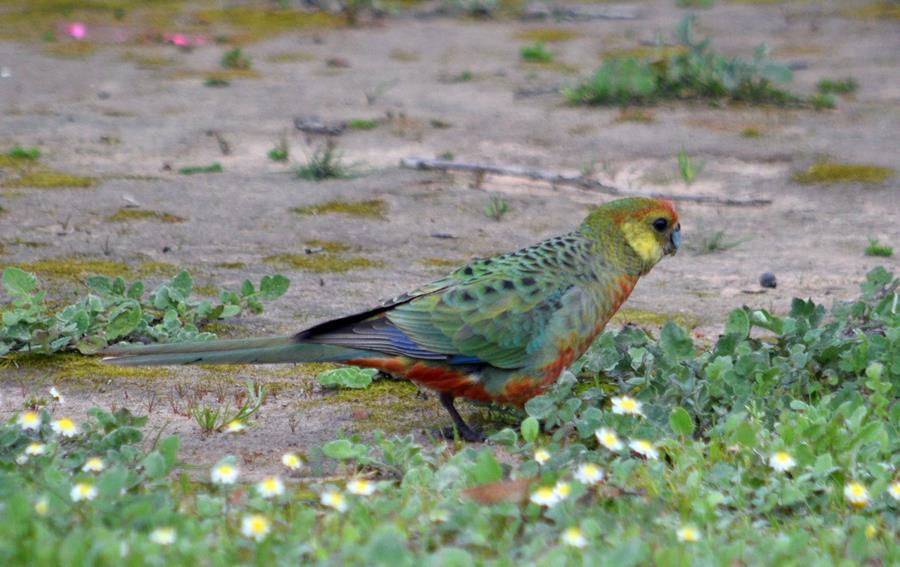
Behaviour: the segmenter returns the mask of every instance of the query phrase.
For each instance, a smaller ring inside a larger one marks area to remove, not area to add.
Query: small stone
[[[775,274],[771,272],[765,272],[760,275],[759,282],[760,286],[764,288],[771,288],[773,289],[777,287],[777,282]]]

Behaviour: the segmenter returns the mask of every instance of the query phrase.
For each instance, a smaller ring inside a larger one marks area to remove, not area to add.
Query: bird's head
[[[601,206],[594,210],[585,222],[589,225],[615,227],[640,261],[642,274],[648,272],[663,256],[676,253],[681,243],[680,225],[678,215],[671,202],[667,200],[643,197],[633,197],[612,201]]]

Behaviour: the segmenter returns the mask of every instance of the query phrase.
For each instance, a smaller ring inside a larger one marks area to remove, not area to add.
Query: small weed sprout
[[[814,95],[810,98],[810,102],[812,105],[814,110],[819,111],[833,109],[835,108],[836,104],[834,97],[830,94],[823,94],[819,93]]]
[[[351,168],[342,162],[340,154],[336,151],[334,142],[330,140],[322,146],[317,147],[308,158],[306,164],[299,166],[296,170],[296,176],[301,179],[316,181],[320,181],[328,179],[334,179],[349,178],[354,176]]]
[[[509,210],[508,204],[504,198],[495,195],[490,197],[488,204],[485,206],[484,213],[487,217],[499,222],[502,218]]]
[[[547,51],[543,42],[537,42],[531,45],[523,46],[520,50],[520,55],[523,60],[527,62],[542,63],[551,62],[554,57],[551,52]]]
[[[203,166],[186,166],[178,169],[178,174],[187,175],[211,173],[220,173],[224,170],[219,162],[215,162],[211,164]]]
[[[347,121],[347,127],[351,129],[358,130],[369,130],[377,128],[379,125],[379,121],[374,119],[362,119],[357,118]]]
[[[288,161],[289,157],[289,147],[286,139],[282,138],[268,153],[268,158],[272,161],[284,163]]]
[[[870,237],[869,243],[865,250],[865,256],[882,257],[891,257],[893,253],[893,248],[889,246],[880,244],[878,240]]]
[[[857,91],[858,87],[858,83],[852,76],[844,79],[823,79],[818,82],[816,86],[818,92],[822,94],[851,94]]]
[[[682,149],[677,156],[680,176],[686,185],[690,186],[703,170],[705,166],[705,162],[702,161],[696,162]]]
[[[729,241],[725,239],[725,230],[719,230],[707,235],[703,235],[687,247],[697,255],[706,255],[731,249],[741,244],[745,240],[735,240]]]
[[[237,409],[232,412],[228,403],[224,408],[211,408],[205,404],[193,407],[191,411],[191,415],[204,433],[210,433],[216,431],[222,431],[229,424],[233,422],[243,423],[256,414],[264,403],[266,391],[263,385],[254,386],[249,380],[245,385],[246,389],[246,395],[242,394],[238,396]]]
[[[250,69],[252,65],[251,60],[243,54],[242,49],[237,47],[227,51],[223,56],[221,60],[221,66],[226,69]]]

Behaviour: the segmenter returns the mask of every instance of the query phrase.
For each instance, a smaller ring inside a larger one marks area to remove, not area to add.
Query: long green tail
[[[339,362],[360,357],[370,357],[374,354],[369,351],[357,350],[339,346],[299,342],[292,336],[279,336],[250,339],[241,339],[173,344],[162,344],[139,346],[111,347],[102,353],[108,355],[103,362],[126,366],[205,364],[246,364],[312,362]]]

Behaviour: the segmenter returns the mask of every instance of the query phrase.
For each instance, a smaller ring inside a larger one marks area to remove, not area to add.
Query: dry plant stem
[[[486,173],[525,178],[544,182],[554,185],[567,185],[585,189],[598,191],[612,196],[646,196],[684,202],[742,207],[755,207],[771,205],[772,199],[735,199],[696,195],[683,195],[660,193],[643,193],[623,190],[577,174],[568,174],[544,170],[514,166],[474,163],[445,160],[410,157],[401,160],[401,167],[412,169],[473,172],[482,178]]]

